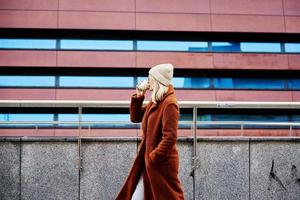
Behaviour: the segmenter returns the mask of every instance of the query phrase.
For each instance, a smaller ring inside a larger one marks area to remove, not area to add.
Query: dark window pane
[[[86,40],[66,39],[62,39],[60,45],[61,49],[70,49],[89,50],[133,50],[133,41],[129,40]]]
[[[137,50],[146,50],[155,51],[208,51],[208,42],[199,42],[179,41],[137,41]]]
[[[56,47],[56,40],[44,39],[0,39],[0,48],[5,49],[55,49]]]
[[[278,79],[248,79],[230,78],[215,78],[214,81],[214,87],[216,88],[220,88],[239,89],[284,89],[284,80]]]
[[[288,82],[288,88],[295,89],[300,89],[300,79],[289,79]]]

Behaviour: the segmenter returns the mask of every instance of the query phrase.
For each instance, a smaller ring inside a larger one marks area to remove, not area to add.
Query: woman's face
[[[154,84],[154,80],[152,76],[150,74],[148,77],[149,90],[152,91],[153,91]]]

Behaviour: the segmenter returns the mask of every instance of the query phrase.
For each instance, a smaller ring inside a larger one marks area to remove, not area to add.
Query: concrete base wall
[[[0,138],[0,199],[97,199],[113,199],[125,181],[136,155],[139,142],[135,139],[111,139],[107,138],[91,139],[82,139],[81,147],[82,157],[82,169],[80,174],[78,168],[78,145],[75,138],[54,139],[44,138]],[[300,138],[288,139],[246,139],[219,139],[199,139],[197,143],[197,154],[199,158],[199,166],[195,173],[195,184],[192,176],[190,176],[193,153],[193,141],[189,139],[180,139],[177,143],[180,156],[180,162],[179,177],[184,188],[186,199],[201,199],[231,199],[286,199],[293,200],[300,199]]]

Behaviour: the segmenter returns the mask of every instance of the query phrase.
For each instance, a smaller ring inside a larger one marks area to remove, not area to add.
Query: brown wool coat
[[[145,200],[184,200],[183,189],[178,177],[179,163],[179,157],[176,144],[179,115],[179,107],[175,95],[173,86],[170,84],[168,90],[161,101],[156,104],[154,104],[151,100],[146,106],[142,107],[144,96],[138,98],[135,94],[131,96],[130,111],[130,115],[131,121],[137,123],[142,121],[142,126],[143,134],[138,153],[131,168],[128,176],[117,196],[115,200],[130,200],[133,194],[141,173],[143,176],[145,195]]]

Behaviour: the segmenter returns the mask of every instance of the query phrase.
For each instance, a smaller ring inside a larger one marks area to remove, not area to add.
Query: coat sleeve
[[[172,103],[167,105],[163,112],[162,123],[162,138],[160,142],[157,146],[150,154],[150,158],[154,163],[158,161],[158,162],[165,159],[169,152],[175,144],[177,140],[178,121],[179,119],[179,108],[178,104],[174,103]]]
[[[134,94],[131,96],[130,109],[130,118],[131,122],[138,123],[142,121],[143,116],[146,109],[146,106],[143,107],[143,101],[145,97],[143,96],[139,97],[138,98],[136,94]]]

